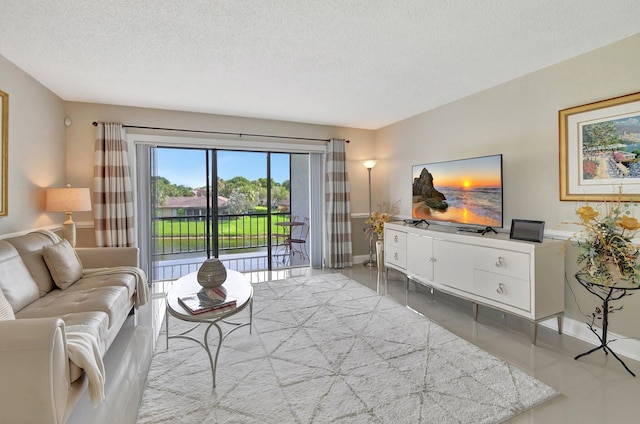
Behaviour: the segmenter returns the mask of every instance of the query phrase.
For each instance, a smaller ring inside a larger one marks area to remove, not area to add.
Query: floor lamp
[[[372,168],[376,165],[377,161],[375,160],[366,160],[362,162],[364,166],[368,172],[368,177],[369,199],[369,221],[372,217],[371,196],[371,172]],[[373,234],[370,234],[369,243],[369,259],[362,265],[369,267],[375,267],[376,263],[373,259],[373,249],[372,244],[373,238]]]

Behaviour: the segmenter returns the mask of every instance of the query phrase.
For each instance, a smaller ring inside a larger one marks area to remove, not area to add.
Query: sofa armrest
[[[0,322],[0,411],[2,411],[3,422],[63,423],[65,415],[70,384],[69,379],[69,360],[67,354],[63,320],[57,318],[39,318],[35,319],[19,319]]]
[[[128,266],[139,267],[139,249],[136,247],[95,247],[93,248],[76,248],[76,251],[85,269],[94,268],[112,267],[117,266]]]

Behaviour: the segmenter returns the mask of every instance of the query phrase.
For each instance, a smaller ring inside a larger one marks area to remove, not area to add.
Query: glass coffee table
[[[197,281],[197,272],[191,273],[178,279],[167,292],[165,322],[167,350],[169,346],[169,339],[180,338],[194,341],[204,348],[208,355],[212,372],[213,387],[216,387],[216,370],[218,358],[223,341],[229,334],[247,325],[251,334],[253,307],[253,289],[251,284],[245,276],[235,270],[227,270],[227,277],[223,285],[228,295],[236,299],[236,305],[195,315],[186,310],[179,302],[178,297],[195,293],[203,288]],[[181,320],[196,324],[187,330],[175,335],[169,335],[168,321],[169,315]],[[240,323],[226,320],[235,315],[249,306],[249,321]],[[209,344],[209,333],[212,328],[216,328],[218,335],[218,342],[214,357]],[[206,325],[203,341],[189,334],[201,325]],[[232,326],[225,333],[221,327],[220,322]]]

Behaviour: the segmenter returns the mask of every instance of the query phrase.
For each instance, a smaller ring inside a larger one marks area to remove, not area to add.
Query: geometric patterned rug
[[[172,339],[167,351],[163,332],[153,358],[137,420],[138,424],[181,423],[252,424],[279,423],[494,423],[503,421],[557,395],[554,389],[455,335],[422,316],[339,273],[335,273],[258,283],[254,284],[254,327],[251,335],[248,326],[237,330],[224,341],[218,362],[217,387],[212,389],[210,366],[204,349],[191,341]],[[178,332],[188,324],[170,317],[170,335]],[[248,319],[248,309],[233,318]]]

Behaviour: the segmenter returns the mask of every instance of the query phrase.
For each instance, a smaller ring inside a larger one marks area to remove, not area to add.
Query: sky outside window
[[[159,176],[166,178],[173,184],[187,186],[192,188],[203,187],[206,183],[206,176],[205,163],[206,154],[205,150],[170,148],[157,148],[157,164]],[[267,154],[263,152],[227,151],[218,151],[218,176],[225,180],[229,180],[236,176],[242,176],[251,181],[266,177],[266,160]],[[281,183],[289,179],[289,154],[271,153],[271,176],[275,182]]]

